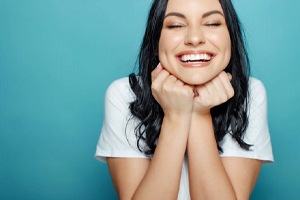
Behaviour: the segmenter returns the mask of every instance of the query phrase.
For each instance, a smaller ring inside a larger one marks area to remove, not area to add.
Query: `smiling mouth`
[[[180,61],[181,61],[185,63],[203,63],[210,62],[212,60],[213,56],[212,54],[204,53],[202,54],[188,54],[182,55],[179,57]]]

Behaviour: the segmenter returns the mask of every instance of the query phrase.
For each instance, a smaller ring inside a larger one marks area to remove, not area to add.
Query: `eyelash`
[[[176,29],[181,28],[185,25],[179,24],[170,24],[172,25],[167,25],[167,28],[170,29]],[[209,23],[205,24],[205,26],[210,27],[217,27],[223,24],[220,22],[211,22],[213,23]]]
[[[170,24],[172,25],[168,25],[167,28],[172,29],[180,28],[184,26],[180,24]]]
[[[219,22],[215,22],[211,23],[205,24],[206,26],[211,27],[217,27],[221,25],[221,23]]]

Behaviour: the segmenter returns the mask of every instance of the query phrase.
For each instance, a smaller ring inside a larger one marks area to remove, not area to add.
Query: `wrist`
[[[161,129],[166,131],[163,132],[168,135],[172,135],[172,137],[176,135],[182,135],[179,137],[183,137],[182,136],[187,139],[191,124],[191,115],[165,115],[163,119]],[[161,134],[160,137],[162,136]],[[162,135],[162,132],[161,133]],[[173,134],[170,134],[171,133]],[[179,134],[176,134],[177,133]]]
[[[192,130],[205,129],[208,127],[209,127],[213,126],[212,119],[212,117],[210,113],[193,113],[191,119],[191,126]]]
[[[175,123],[190,122],[192,117],[192,113],[178,113],[175,112],[171,113],[165,113],[164,116],[164,121],[172,122]]]
[[[189,141],[191,141],[195,140],[195,137],[198,138],[200,137],[202,139],[208,136],[214,135],[213,121],[210,113],[202,114],[197,113],[193,113],[191,120],[191,123],[189,135]]]
[[[193,112],[192,115],[192,119],[196,119],[200,120],[207,119],[211,119],[211,114],[209,109],[208,111],[198,112]]]

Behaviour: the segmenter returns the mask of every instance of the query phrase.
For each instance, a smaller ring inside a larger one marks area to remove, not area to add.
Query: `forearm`
[[[165,117],[162,124],[161,131],[157,146],[155,152],[151,161],[148,169],[145,175],[137,189],[134,195],[133,199],[158,199],[177,199],[181,174],[182,167],[184,156],[186,150],[187,140],[190,124],[190,118],[181,118],[171,119]]]
[[[232,185],[224,168],[218,152],[217,146],[214,135],[212,119],[210,114],[204,115],[193,115],[189,135],[187,147],[188,159],[189,173],[190,187],[191,199],[237,199]]]

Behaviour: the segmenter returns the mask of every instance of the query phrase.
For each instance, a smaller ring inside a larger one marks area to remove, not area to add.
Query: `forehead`
[[[175,11],[178,12],[182,12],[193,13],[193,11],[197,12],[202,13],[212,10],[218,10],[222,12],[223,14],[223,10],[219,1],[220,0],[168,0],[166,11],[166,13]]]

